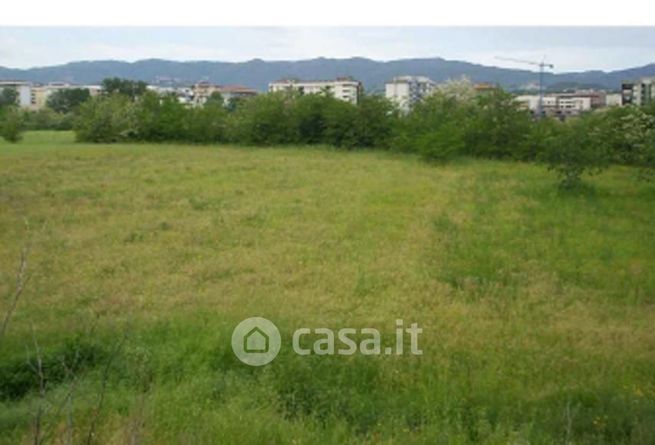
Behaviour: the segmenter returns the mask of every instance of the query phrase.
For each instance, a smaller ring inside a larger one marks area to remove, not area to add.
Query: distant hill
[[[425,75],[438,82],[467,75],[472,81],[497,83],[508,89],[518,89],[537,81],[538,75],[533,71],[492,67],[467,62],[446,60],[441,58],[395,60],[384,62],[361,58],[337,59],[318,58],[298,61],[265,61],[258,59],[239,63],[206,61],[180,62],[156,59],[141,60],[133,63],[118,61],[88,61],[67,63],[63,65],[25,69],[15,69],[0,67],[0,79],[18,79],[39,82],[63,81],[88,84],[98,83],[104,78],[114,76],[155,83],[189,84],[203,79],[220,84],[241,84],[260,90],[266,90],[269,82],[286,77],[294,77],[304,79],[330,79],[340,76],[350,75],[363,82],[366,90],[381,90],[386,80],[398,75]],[[623,80],[655,75],[655,63],[646,66],[610,72],[594,71],[554,74],[546,73],[544,79],[546,86],[565,85],[570,88],[579,85],[594,85],[617,90]]]

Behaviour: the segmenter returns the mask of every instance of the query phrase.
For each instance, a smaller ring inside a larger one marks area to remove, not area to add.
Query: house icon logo
[[[243,337],[244,344],[243,350],[248,353],[267,353],[269,350],[269,336],[262,330],[257,326],[253,328]]]
[[[232,335],[232,347],[235,354],[243,363],[253,366],[261,366],[269,363],[278,355],[281,345],[281,340],[279,331],[275,325],[271,321],[261,317],[251,317],[240,322],[235,328]]]

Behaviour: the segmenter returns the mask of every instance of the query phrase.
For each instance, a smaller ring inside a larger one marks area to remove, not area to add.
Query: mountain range
[[[363,82],[365,89],[369,91],[379,91],[384,88],[384,83],[396,75],[424,75],[438,82],[465,76],[475,82],[487,82],[496,83],[510,90],[517,90],[538,82],[538,73],[530,70],[501,68],[439,58],[406,59],[389,61],[377,61],[365,58],[356,57],[345,59],[318,58],[296,61],[267,61],[256,59],[244,62],[192,61],[183,62],[157,59],[149,59],[130,62],[109,60],[99,61],[83,61],[54,66],[19,69],[0,67],[0,80],[15,79],[43,83],[59,81],[83,84],[96,84],[106,77],[118,77],[145,81],[152,84],[190,84],[202,80],[223,84],[239,84],[265,91],[269,82],[282,78],[296,78],[310,80],[335,78],[339,76],[351,76]],[[578,88],[592,87],[619,90],[622,81],[655,75],[655,63],[644,66],[608,72],[595,70],[590,72],[544,73],[544,83],[549,89]]]

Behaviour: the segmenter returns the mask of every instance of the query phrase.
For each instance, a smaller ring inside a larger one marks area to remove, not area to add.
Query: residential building
[[[436,88],[435,82],[424,76],[397,76],[385,84],[385,94],[386,98],[395,103],[402,111],[408,112],[412,107],[416,103],[425,97],[433,93]]]
[[[0,81],[0,91],[4,88],[14,88],[18,93],[18,105],[22,108],[34,111],[38,110],[46,106],[49,96],[55,92],[64,89],[88,89],[92,97],[98,95],[101,90],[101,86],[93,86],[77,85],[61,82],[54,82],[43,85],[41,84],[35,84],[25,81]]]
[[[251,88],[239,85],[219,85],[204,81],[195,84],[192,88],[192,101],[194,105],[199,106],[204,105],[209,97],[214,93],[220,93],[222,96],[226,106],[235,98],[243,98],[255,96],[259,93]]]
[[[222,85],[219,90],[224,100],[224,105],[227,106],[235,99],[242,99],[252,97],[257,95],[259,93],[257,91],[251,88],[240,85]]]
[[[335,80],[304,81],[295,79],[283,79],[269,84],[269,92],[288,91],[296,91],[301,94],[331,94],[337,99],[357,105],[362,89],[362,83],[350,77],[340,77]]]
[[[590,105],[592,109],[601,108],[606,106],[606,91],[601,90],[589,89],[579,89],[574,91],[571,95],[577,97],[586,97],[590,99]]]
[[[636,81],[628,81],[622,83],[622,104],[625,105],[632,104],[640,106],[652,103],[655,98],[655,77],[644,77]]]
[[[622,104],[622,94],[620,93],[608,93],[605,97],[605,106],[608,107],[617,106],[621,106]]]
[[[591,97],[586,96],[564,95],[558,95],[556,109],[561,114],[568,115],[579,114],[582,112],[592,110],[592,101]]]
[[[31,103],[31,83],[29,82],[17,80],[0,80],[0,91],[9,88],[14,89],[18,93],[17,104],[19,106],[22,108],[26,108],[30,107]]]
[[[592,103],[592,97],[588,94],[562,93],[552,94],[544,95],[542,99],[542,112],[547,115],[556,116],[565,116],[576,115],[584,112],[589,111],[593,108]],[[529,110],[534,113],[539,109],[539,95],[521,95],[516,97],[516,100],[523,104]]]

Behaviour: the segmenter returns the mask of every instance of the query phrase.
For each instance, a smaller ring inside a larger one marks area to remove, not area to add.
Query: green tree
[[[565,189],[570,189],[579,186],[583,174],[596,175],[609,166],[612,158],[610,145],[604,138],[604,134],[602,130],[602,122],[603,116],[591,114],[576,119],[572,119],[561,126],[560,130],[547,139],[544,145],[545,149],[539,159],[546,163],[549,169],[555,171],[560,179],[560,186]]]
[[[528,112],[522,109],[513,96],[500,89],[495,89],[483,94],[477,94],[468,110],[469,115],[466,119],[465,152],[474,156],[490,158],[499,158],[520,157],[525,151],[525,146],[528,141],[532,120]]]
[[[643,152],[648,149],[649,133],[655,129],[655,117],[648,114],[641,108],[634,106],[614,107],[598,116],[596,125],[602,136],[603,141],[609,145],[613,162],[630,165],[640,165],[643,159]]]
[[[512,153],[512,158],[523,161],[533,161],[539,158],[546,149],[548,142],[554,138],[564,124],[559,120],[552,118],[543,118],[530,123],[524,143],[517,146]]]
[[[147,89],[147,83],[142,81],[133,81],[131,80],[115,77],[111,78],[107,78],[102,81],[102,87],[105,94],[109,95],[116,94],[120,94],[128,97],[134,99],[144,94]]]
[[[397,121],[397,113],[394,106],[389,100],[382,96],[376,95],[361,95],[358,102],[356,119],[353,123],[357,137],[357,145],[361,147],[374,147],[383,148],[388,146],[395,126]]]
[[[205,103],[205,105],[212,104],[217,104],[223,107],[225,103],[223,95],[218,91],[214,91],[207,99]]]
[[[25,128],[31,130],[71,130],[72,128],[73,117],[72,113],[62,114],[56,112],[48,107],[44,107],[36,111],[31,111],[24,113],[25,123]]]
[[[186,109],[174,95],[169,95],[161,96],[153,92],[146,92],[139,99],[134,107],[135,113],[135,136],[140,140],[157,142],[188,139],[186,127]]]
[[[392,146],[397,150],[417,153],[427,160],[444,160],[463,154],[465,146],[465,130],[469,127],[468,122],[472,112],[472,105],[467,101],[461,99],[455,95],[438,92],[416,104],[409,113],[400,120],[397,133],[393,140]],[[439,137],[443,142],[438,142]]]
[[[56,91],[49,96],[47,102],[47,106],[58,113],[67,113],[75,111],[80,105],[90,99],[90,93],[88,89],[80,88],[74,88],[70,89],[61,89]]]
[[[128,97],[120,95],[102,96],[93,98],[81,105],[74,126],[78,141],[97,142],[103,142],[107,143],[125,141],[135,137],[135,118],[134,105]]]
[[[351,148],[358,145],[358,137],[354,123],[358,117],[358,112],[356,107],[349,103],[335,99],[328,102],[325,111],[325,128],[323,138],[323,142],[339,147],[344,147]]]
[[[229,128],[230,140],[241,143],[260,145],[269,145],[289,143],[294,141],[294,133],[290,118],[294,97],[282,92],[275,92],[256,96],[245,101],[231,116]]]
[[[17,106],[5,106],[2,111],[0,118],[0,134],[6,141],[14,143],[19,141],[22,137],[22,133],[24,128],[23,123],[23,117],[21,112]]]
[[[18,93],[16,89],[11,87],[3,88],[0,92],[0,108],[7,106],[15,105],[18,100]]]
[[[216,101],[209,101],[202,107],[198,107],[185,110],[187,123],[185,127],[187,134],[187,140],[200,143],[210,143],[223,142],[227,140],[227,122],[228,112],[224,107],[222,102]]]
[[[309,94],[294,98],[293,105],[290,115],[291,123],[294,133],[294,139],[298,142],[308,144],[313,144],[320,143],[325,141],[326,119],[326,112],[330,105],[335,99],[326,95],[314,94]]]

